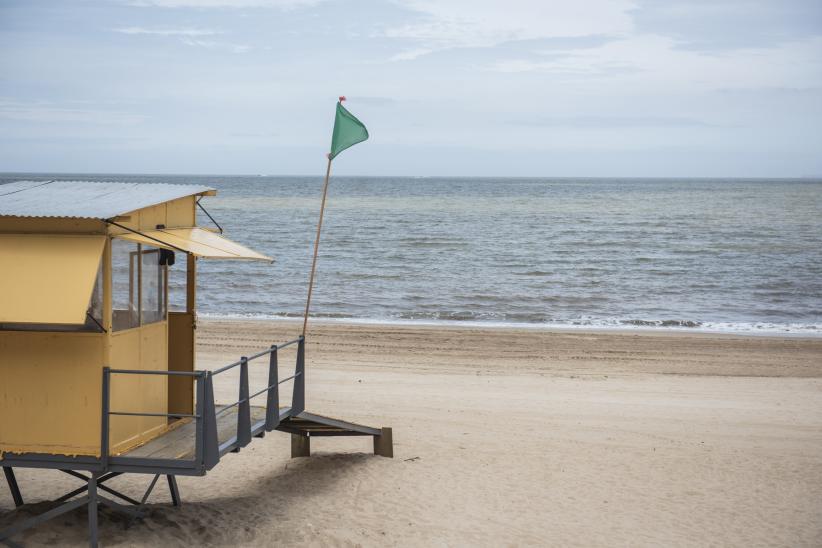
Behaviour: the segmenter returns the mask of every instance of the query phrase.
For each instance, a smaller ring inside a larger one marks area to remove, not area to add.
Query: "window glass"
[[[142,288],[141,292],[142,298],[142,323],[147,324],[165,320],[166,312],[165,279],[166,269],[161,263],[161,253],[159,248],[142,245],[142,267],[141,278]]]
[[[103,313],[103,266],[101,261],[97,274],[88,309],[87,311],[84,329],[96,331],[102,331]]]
[[[139,249],[138,244],[118,239],[112,239],[112,316],[113,332],[139,326],[139,270],[138,255]]]
[[[187,259],[185,253],[177,253],[175,259],[175,264],[172,266],[167,266],[168,288],[168,310],[178,312],[186,312],[186,306],[187,270]]]

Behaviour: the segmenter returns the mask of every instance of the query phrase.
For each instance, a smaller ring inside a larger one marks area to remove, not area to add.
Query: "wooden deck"
[[[196,425],[193,419],[181,419],[174,423],[166,433],[144,444],[123,453],[119,456],[128,457],[193,460],[195,456]],[[217,423],[218,441],[220,445],[229,440],[236,435],[238,406],[234,405],[230,410],[220,413],[225,406],[217,406]],[[257,406],[251,406],[251,420],[252,428],[257,422],[265,420],[266,411],[265,407]]]

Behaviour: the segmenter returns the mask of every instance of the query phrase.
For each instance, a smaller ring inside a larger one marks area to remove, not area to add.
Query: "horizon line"
[[[714,176],[710,175],[691,176],[687,175],[662,175],[658,176],[648,175],[633,176],[629,175],[592,176],[584,175],[395,175],[391,174],[369,175],[348,174],[344,175],[332,175],[332,178],[390,178],[463,179],[615,179],[688,179],[692,180],[705,179],[737,179],[760,180],[822,180],[822,174],[814,175],[772,176],[718,175]],[[70,171],[0,171],[0,176],[17,175],[48,176],[58,175],[105,176],[132,176],[205,177],[268,177],[272,178],[299,177],[311,177],[322,178],[323,174],[288,174],[230,173],[187,173],[183,172],[173,173],[151,172],[116,172],[94,171],[90,172]]]

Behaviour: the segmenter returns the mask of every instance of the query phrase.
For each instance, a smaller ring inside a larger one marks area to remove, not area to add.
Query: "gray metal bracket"
[[[21,492],[20,491],[12,467],[8,467],[4,466],[3,469],[7,483],[9,487],[15,506],[18,507],[22,506],[24,503]]]
[[[100,503],[131,518],[126,527],[143,516],[146,503],[160,476],[155,475],[140,502],[103,484],[103,483],[122,474],[118,472],[103,474],[94,471],[90,477],[75,471],[62,469],[62,472],[77,478],[87,484],[56,499],[58,506],[48,511],[22,521],[0,532],[0,542],[10,546],[19,546],[11,537],[82,506],[88,505],[89,545],[94,548],[98,543],[98,518],[97,511]],[[176,478],[171,474],[167,477],[172,504],[177,507],[181,504]],[[121,504],[98,493],[103,491],[121,499],[128,504]],[[14,478],[12,469],[4,466],[4,471],[8,470],[6,477],[10,487],[9,474]],[[73,498],[83,493],[87,493],[79,498]],[[18,506],[22,505],[22,497],[20,497]]]

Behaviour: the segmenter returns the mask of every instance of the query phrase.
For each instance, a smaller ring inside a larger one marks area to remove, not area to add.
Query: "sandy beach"
[[[289,436],[276,432],[227,457],[205,478],[180,478],[183,508],[173,509],[163,488],[153,493],[151,515],[125,532],[123,519],[108,513],[101,521],[101,541],[106,545],[136,546],[231,545],[262,546],[822,546],[822,339],[649,332],[597,332],[316,324],[308,336],[308,410],[394,430],[395,459],[371,456],[370,438],[315,439],[312,458],[289,459]],[[197,365],[209,369],[295,335],[300,327],[295,322],[200,321]],[[84,545],[86,516],[82,509],[29,532],[23,538],[28,545]],[[18,470],[18,478],[29,503],[21,513],[44,509],[45,501],[79,484],[60,473]],[[139,497],[148,477],[114,479],[111,485]],[[236,378],[224,377],[216,388],[219,401],[234,401]],[[11,496],[1,489],[2,526],[13,516]],[[266,371],[263,364],[251,368],[252,390],[264,386]],[[282,353],[281,369],[291,368],[293,355]]]

